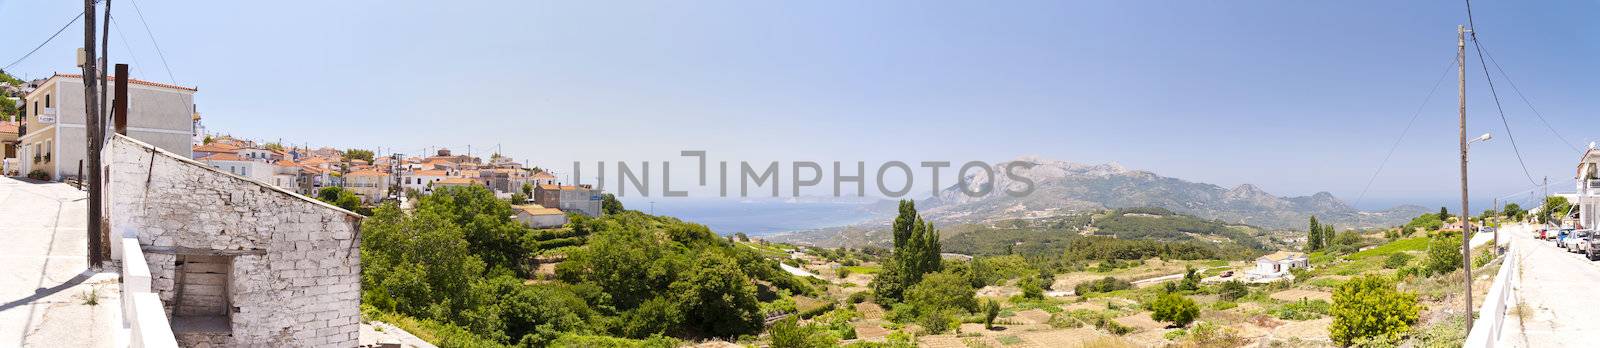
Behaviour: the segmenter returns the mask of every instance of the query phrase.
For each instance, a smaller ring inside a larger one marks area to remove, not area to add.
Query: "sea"
[[[741,232],[753,236],[852,225],[869,221],[882,216],[882,205],[870,200],[772,199],[708,198],[622,198],[625,209],[635,210],[656,215],[669,216],[705,225],[718,234],[729,235]]]

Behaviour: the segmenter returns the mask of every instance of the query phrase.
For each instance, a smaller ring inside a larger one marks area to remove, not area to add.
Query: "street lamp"
[[[1467,244],[1470,245],[1471,234],[1467,233],[1470,231],[1470,211],[1462,210],[1463,237]],[[1493,137],[1492,134],[1486,132],[1480,136],[1471,140],[1466,143],[1466,150],[1470,150],[1470,146],[1474,143],[1490,141]],[[1493,232],[1492,248],[1497,255],[1499,253],[1498,238],[1498,229]],[[1464,253],[1471,254],[1470,246],[1464,250]],[[1486,217],[1484,224],[1488,222]],[[1465,266],[1470,267],[1470,265]]]

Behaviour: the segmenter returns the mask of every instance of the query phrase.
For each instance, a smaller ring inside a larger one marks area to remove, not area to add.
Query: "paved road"
[[[113,274],[96,275],[89,271],[87,265],[85,194],[64,184],[32,184],[0,176],[0,347],[38,346],[47,347],[104,347],[114,345],[113,325],[120,326],[113,313],[121,313],[116,309],[118,288]],[[98,288],[99,304],[92,307],[84,303],[91,288]]]
[[[1507,320],[1507,334],[1504,344],[1521,347],[1593,347],[1600,343],[1600,262],[1588,261],[1580,254],[1569,253],[1555,247],[1553,242],[1536,240],[1525,228],[1508,229],[1500,235],[1503,240],[1509,239],[1516,249],[1516,257],[1520,258],[1522,277],[1521,283],[1516,285],[1520,301],[1528,311],[1527,319],[1519,321],[1514,314]]]

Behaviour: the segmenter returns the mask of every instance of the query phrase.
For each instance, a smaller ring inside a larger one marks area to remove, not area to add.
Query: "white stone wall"
[[[185,346],[310,346],[349,347],[357,345],[360,295],[359,215],[269,185],[222,172],[192,160],[119,135],[108,144],[110,227],[114,234],[136,235],[145,252],[153,279],[152,286],[170,312],[174,299],[177,253],[219,253],[233,256],[228,293],[231,333],[227,335],[178,335]]]

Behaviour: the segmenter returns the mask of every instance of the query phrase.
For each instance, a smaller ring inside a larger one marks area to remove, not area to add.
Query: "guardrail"
[[[121,295],[124,329],[130,332],[129,347],[139,348],[146,347],[178,348],[177,343],[159,296],[151,291],[151,275],[144,255],[136,237],[123,237],[118,244],[122,261],[121,275],[122,279]]]
[[[1463,347],[1495,347],[1500,341],[1504,334],[1504,322],[1510,308],[1518,303],[1515,284],[1520,283],[1520,274],[1514,270],[1521,264],[1516,256],[1517,249],[1513,247],[1508,249],[1504,256],[1504,260],[1478,311],[1479,320],[1475,321]]]

